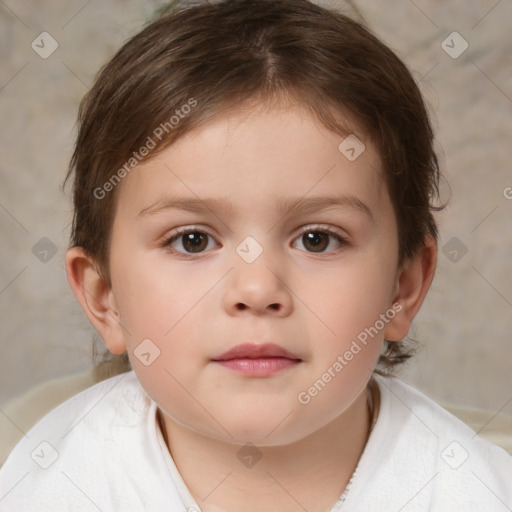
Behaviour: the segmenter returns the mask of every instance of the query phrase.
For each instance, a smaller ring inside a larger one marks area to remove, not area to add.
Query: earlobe
[[[397,275],[395,294],[393,300],[393,304],[400,304],[401,307],[399,312],[387,326],[384,335],[385,339],[391,341],[400,341],[406,337],[408,333],[413,320],[420,308],[430,287],[433,279],[437,261],[437,244],[434,238],[428,236],[423,247],[411,258],[405,261]]]
[[[101,276],[93,258],[82,247],[73,247],[66,252],[66,269],[69,283],[75,295],[90,321],[104,340],[111,353],[122,354],[126,349],[125,339],[113,293],[111,288]]]

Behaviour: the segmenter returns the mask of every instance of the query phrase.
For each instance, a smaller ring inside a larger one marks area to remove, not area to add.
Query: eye
[[[301,235],[295,239],[292,245],[295,248],[301,249],[300,244],[308,252],[319,253],[332,252],[348,244],[341,236],[328,229],[310,229],[303,230]]]
[[[201,253],[216,247],[218,245],[211,235],[203,231],[196,229],[184,229],[171,237],[164,242],[164,247],[171,247],[174,251],[186,254],[190,254]]]

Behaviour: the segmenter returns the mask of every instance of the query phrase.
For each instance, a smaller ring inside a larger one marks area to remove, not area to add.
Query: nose
[[[293,306],[292,295],[284,280],[276,271],[268,267],[266,261],[261,256],[256,262],[248,263],[242,261],[236,264],[229,276],[223,299],[223,305],[227,313],[233,316],[242,314],[267,315],[278,317],[285,317],[291,313]]]

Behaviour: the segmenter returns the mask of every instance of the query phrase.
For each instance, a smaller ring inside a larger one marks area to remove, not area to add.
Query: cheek
[[[137,261],[137,257],[132,257],[130,261],[118,260],[112,278],[115,288],[116,302],[132,367],[136,373],[139,380],[150,396],[158,403],[172,403],[174,408],[195,408],[184,388],[189,389],[194,376],[190,368],[192,364],[199,365],[205,352],[201,344],[202,339],[200,325],[208,315],[205,307],[210,307],[208,292],[213,285],[204,276],[185,274],[181,268],[170,268],[163,262],[156,264],[149,264],[145,261]]]
[[[376,271],[371,271],[368,266],[365,273],[352,271],[338,274],[334,284],[328,287],[321,296],[317,295],[316,302],[310,306],[318,312],[324,324],[310,330],[307,336],[312,340],[316,340],[310,363],[310,371],[307,379],[297,394],[297,401],[303,409],[302,412],[319,428],[323,422],[332,420],[347,410],[363,391],[374,370],[380,355],[386,322],[380,319],[383,314],[388,321],[392,318],[385,316],[389,306],[390,281],[383,280],[381,275]]]
[[[137,261],[137,257],[119,263],[116,268],[117,280],[112,279],[117,285],[115,289],[116,302],[125,331],[125,335],[129,346],[139,343],[144,338],[159,340],[163,345],[167,344],[172,337],[176,328],[191,312],[211,286],[208,281],[190,273],[178,266],[171,267],[160,261],[155,264],[150,261]]]
[[[309,311],[305,311],[312,319],[308,324],[308,338],[317,341],[311,354],[311,366],[313,378],[303,388],[305,402],[315,402],[313,408],[320,414],[329,414],[329,408],[336,404],[338,413],[349,405],[365,385],[375,367],[381,352],[385,329],[396,313],[391,308],[390,298],[393,290],[394,262],[389,258],[372,257],[362,258],[345,261],[343,266],[332,270],[330,276],[323,276],[321,290],[310,285],[308,289],[308,308],[318,314],[319,320],[314,319]]]
[[[152,294],[147,301],[136,301],[125,303],[124,311],[130,320],[128,325],[127,344],[130,361],[140,383],[147,393],[167,415],[190,426],[201,424],[212,436],[217,430],[209,425],[209,419],[195,397],[202,396],[201,364],[205,351],[200,342],[205,340],[198,328],[197,317],[201,310],[199,306],[194,307],[198,297],[173,299],[163,288],[152,289]]]
[[[307,278],[299,277],[303,282],[302,294],[305,306],[318,317],[317,327],[325,333],[325,337],[339,340],[342,345],[356,337],[367,328],[373,327],[376,322],[391,306],[391,301],[394,285],[394,267],[390,262],[374,258],[361,258],[357,257],[340,263],[338,268],[333,268],[319,275],[316,281],[309,272]]]

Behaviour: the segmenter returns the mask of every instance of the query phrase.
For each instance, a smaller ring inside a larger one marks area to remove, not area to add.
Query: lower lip
[[[272,357],[268,358],[261,358],[255,359],[243,358],[220,361],[214,361],[221,365],[242,374],[246,376],[259,377],[265,377],[293,367],[300,363],[300,360],[296,360],[279,357]]]

